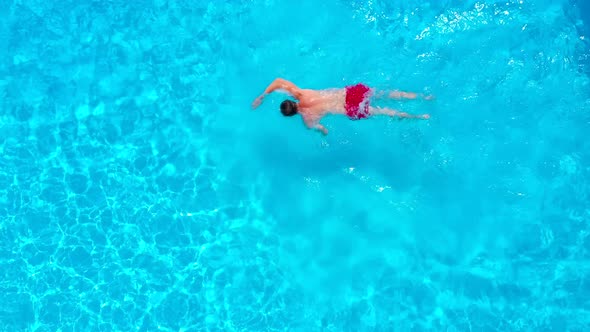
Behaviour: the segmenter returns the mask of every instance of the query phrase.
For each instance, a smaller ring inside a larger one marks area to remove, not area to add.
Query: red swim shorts
[[[367,86],[363,84],[357,84],[352,86],[347,86],[346,89],[345,106],[346,114],[350,119],[355,120],[366,118],[370,115],[369,108],[369,101],[370,93],[371,89]]]

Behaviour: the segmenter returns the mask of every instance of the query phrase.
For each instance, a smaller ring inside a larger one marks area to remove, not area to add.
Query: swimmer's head
[[[285,100],[281,103],[280,107],[281,113],[285,116],[292,116],[296,114],[297,114],[298,110],[297,109],[297,104],[293,101],[289,100]]]

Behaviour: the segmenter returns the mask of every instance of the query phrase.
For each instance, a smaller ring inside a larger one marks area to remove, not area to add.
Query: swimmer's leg
[[[375,107],[369,107],[369,112],[370,110],[371,115],[385,115],[393,117],[401,118],[401,119],[405,118],[410,119],[430,119],[430,114],[415,115],[403,112],[401,112],[391,109],[387,108]]]
[[[409,92],[400,91],[396,90],[387,91],[383,90],[378,90],[373,93],[374,98],[386,98],[399,100],[406,99],[411,100],[418,99],[431,100],[435,97],[431,95],[425,95],[421,93]]]

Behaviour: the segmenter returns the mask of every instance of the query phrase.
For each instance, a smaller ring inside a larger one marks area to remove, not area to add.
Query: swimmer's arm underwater
[[[315,129],[321,132],[324,136],[328,135],[328,131],[327,128],[326,128],[322,125],[318,123],[319,124],[317,124],[312,128]]]
[[[252,108],[255,109],[261,104],[265,96],[277,90],[283,90],[294,97],[299,99],[301,94],[301,90],[293,83],[287,80],[280,78],[276,78],[265,90],[263,94],[256,98],[252,104]]]
[[[312,129],[316,130],[320,132],[325,136],[328,135],[328,130],[321,124],[319,122],[304,118],[304,122],[306,126],[310,129]]]

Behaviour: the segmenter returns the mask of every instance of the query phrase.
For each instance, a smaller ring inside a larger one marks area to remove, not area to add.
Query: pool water
[[[236,1],[62,1],[10,0],[0,3],[0,213],[0,331],[586,331],[590,329],[590,165],[590,34],[587,1],[311,1],[246,0]],[[400,121],[384,118],[355,121],[333,116],[322,121],[331,133],[325,137],[305,129],[300,120],[282,117],[277,109],[284,96],[270,95],[256,112],[250,109],[251,101],[278,75],[306,88],[334,88],[361,82],[380,89],[398,89],[435,94],[436,101],[390,101],[383,105],[411,113],[431,113],[430,121]]]

